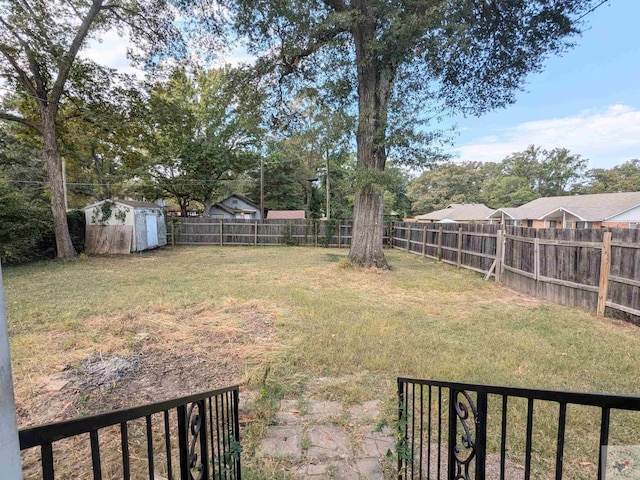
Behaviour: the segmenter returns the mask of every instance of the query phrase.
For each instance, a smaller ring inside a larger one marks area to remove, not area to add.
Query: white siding
[[[606,221],[611,222],[640,222],[640,205],[607,219]]]

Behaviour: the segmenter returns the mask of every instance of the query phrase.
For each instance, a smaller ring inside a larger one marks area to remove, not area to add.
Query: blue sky
[[[610,0],[585,18],[586,30],[581,37],[575,37],[576,46],[560,57],[549,58],[542,73],[529,76],[525,91],[518,93],[516,104],[477,118],[455,118],[450,121],[459,127],[455,145],[451,150],[459,161],[500,161],[510,153],[523,150],[531,143],[546,148],[565,147],[587,159],[591,168],[609,168],[634,158],[640,158],[640,42],[637,37],[640,23],[640,0]],[[84,53],[98,62],[124,70],[132,71],[125,57],[126,41],[118,37],[115,32],[109,32],[100,44],[93,42]],[[228,60],[233,62],[250,60],[249,55],[237,50]]]
[[[640,42],[637,37],[640,23],[640,0],[611,0],[585,18],[587,29],[576,41],[577,45],[562,56],[548,59],[543,72],[530,76],[524,92],[519,93],[515,104],[479,118],[455,118],[459,132],[454,149],[462,160],[499,161],[511,152],[522,150],[532,143],[546,148],[565,147],[589,160],[590,167],[608,168],[634,158],[640,158]]]

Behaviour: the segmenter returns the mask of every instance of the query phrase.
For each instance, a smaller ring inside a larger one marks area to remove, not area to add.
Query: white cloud
[[[589,160],[590,167],[609,168],[634,158],[640,158],[640,109],[620,104],[608,107],[602,111],[586,110],[575,116],[527,122],[508,128],[496,130],[489,136],[478,138],[475,142],[463,145],[455,149],[461,161],[500,161],[511,153],[524,150],[528,145],[533,144],[549,149],[559,147],[567,148]]]
[[[142,71],[133,67],[127,58],[126,54],[129,43],[128,39],[120,36],[115,30],[112,30],[101,36],[101,41],[95,40],[91,40],[86,48],[80,52],[79,56],[90,59],[101,65],[107,66],[118,70],[124,73],[143,75]]]

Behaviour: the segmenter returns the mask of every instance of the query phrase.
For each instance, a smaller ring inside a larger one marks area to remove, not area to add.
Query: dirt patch
[[[262,362],[276,344],[275,331],[276,308],[257,301],[244,302],[232,299],[218,306],[199,304],[181,308],[158,306],[117,315],[91,318],[86,321],[87,329],[93,334],[76,346],[75,354],[85,353],[80,360],[72,359],[55,374],[35,379],[38,388],[27,398],[22,397],[23,392],[16,388],[19,423],[21,427],[165,400],[242,382],[246,372]]]

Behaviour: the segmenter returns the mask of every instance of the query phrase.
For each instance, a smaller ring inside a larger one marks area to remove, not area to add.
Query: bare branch
[[[91,25],[99,14],[104,0],[93,0],[91,7],[84,18],[68,50],[64,56],[54,85],[51,94],[51,101],[57,104],[62,94],[63,89],[76,56],[89,32]]]
[[[21,82],[33,95],[33,96],[38,97],[39,93],[31,80],[28,76],[26,72],[22,69],[15,58],[11,54],[5,45],[0,44],[0,51],[14,69],[18,75]]]
[[[44,132],[41,126],[33,123],[19,116],[5,112],[0,112],[0,120],[9,121],[19,123],[28,127],[36,131],[41,134]]]

